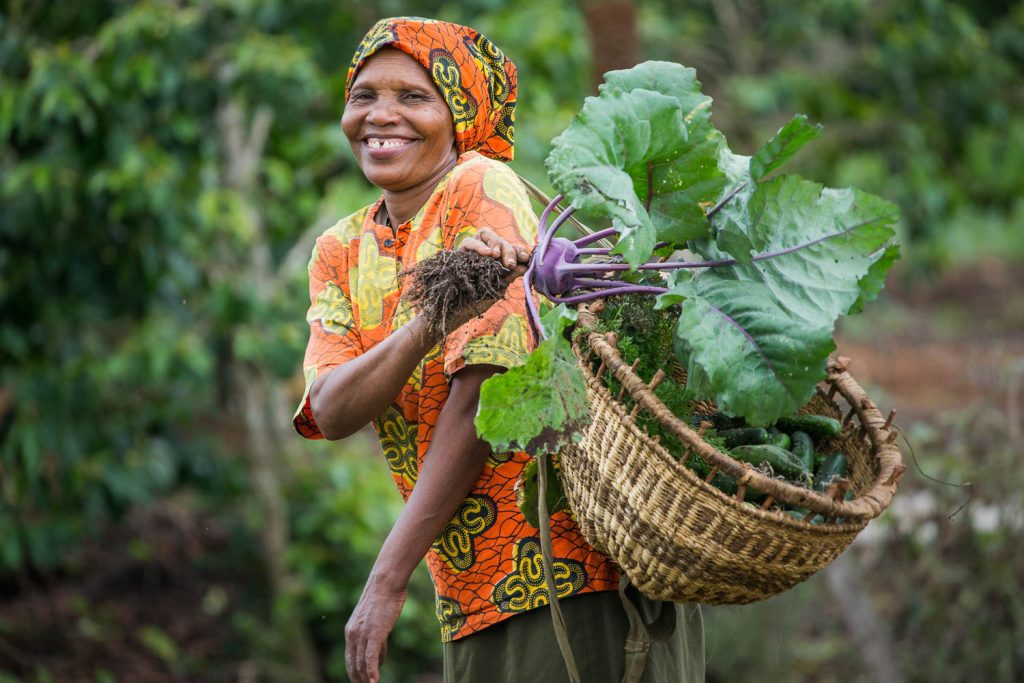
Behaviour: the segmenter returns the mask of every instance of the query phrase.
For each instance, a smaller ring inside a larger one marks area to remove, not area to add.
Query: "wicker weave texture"
[[[582,442],[561,454],[565,491],[583,533],[591,543],[611,557],[642,592],[654,599],[712,604],[743,604],[770,597],[804,580],[836,558],[867,523],[812,525],[779,514],[751,509],[706,484],[639,429],[596,377],[588,376],[588,387],[593,421]]]
[[[590,543],[611,557],[639,590],[654,599],[711,604],[744,604],[774,596],[801,582],[833,561],[868,523],[889,505],[903,468],[890,424],[847,372],[843,361],[829,361],[829,393],[820,390],[801,412],[843,417],[832,396],[838,393],[850,406],[841,436],[824,445],[830,450],[841,450],[847,457],[852,500],[837,499],[773,478],[716,450],[666,408],[604,337],[592,331],[577,337],[575,347],[586,381],[592,421],[581,442],[561,453],[563,487],[582,531]],[[643,408],[690,449],[739,484],[771,495],[775,499],[844,521],[814,524],[778,511],[758,509],[709,485],[636,425],[634,417]],[[608,392],[600,373],[612,373],[636,403],[632,414]],[[581,309],[582,328],[594,330],[592,313]]]

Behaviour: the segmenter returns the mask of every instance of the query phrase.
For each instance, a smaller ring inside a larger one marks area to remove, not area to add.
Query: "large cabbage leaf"
[[[702,94],[694,70],[667,62],[647,62],[628,70],[608,72],[599,96],[587,98],[582,109],[574,118],[567,129],[553,141],[553,149],[546,162],[552,184],[577,208],[591,214],[608,217],[621,233],[613,253],[622,254],[632,266],[640,265],[650,257],[656,242],[662,240],[680,244],[708,233],[708,223],[705,212],[719,194],[726,181],[716,162],[724,138],[710,123],[710,98]]]
[[[732,256],[735,263],[709,268],[695,277],[684,275],[673,278],[670,292],[660,297],[659,306],[683,303],[677,334],[685,341],[688,366],[699,366],[713,397],[725,411],[746,417],[751,424],[767,424],[798,409],[812,395],[815,384],[824,378],[826,357],[834,348],[832,336],[837,319],[878,295],[884,274],[899,252],[891,243],[898,212],[893,204],[853,189],[833,190],[795,176],[783,176],[758,184],[730,222],[730,239],[717,245],[714,257]]]
[[[563,335],[565,328],[576,320],[576,311],[560,305],[545,315],[542,322],[549,336],[529,355],[525,364],[491,377],[482,384],[475,423],[478,435],[490,443],[496,451],[522,450],[534,455],[557,452],[581,437],[583,427],[589,422],[589,407],[587,402],[585,380],[568,342]]]

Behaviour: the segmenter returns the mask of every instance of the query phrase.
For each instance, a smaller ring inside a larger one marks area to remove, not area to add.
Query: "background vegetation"
[[[158,0],[55,3],[0,1],[0,681],[342,681],[344,623],[400,502],[370,439],[310,444],[289,433],[288,419],[301,391],[306,263],[315,235],[374,196],[354,165],[338,125],[347,60],[364,31],[381,15],[416,14],[469,23],[491,36],[521,67],[517,170],[543,185],[548,141],[564,127],[603,69],[652,57],[692,65],[715,101],[715,120],[739,153],[749,153],[794,112],[804,112],[827,127],[798,170],[829,185],[855,185],[901,203],[906,256],[881,302],[840,330],[840,349],[885,408],[895,407],[922,469],[939,479],[974,484],[961,489],[929,481],[912,466],[894,506],[835,566],[783,596],[755,606],[707,610],[709,680],[858,681],[1016,681],[1024,678],[1024,502],[1020,487],[1024,353],[1024,4],[998,1],[876,0],[517,1],[407,2],[400,0]],[[432,680],[440,652],[429,578],[421,571],[393,638],[386,671],[388,681]]]

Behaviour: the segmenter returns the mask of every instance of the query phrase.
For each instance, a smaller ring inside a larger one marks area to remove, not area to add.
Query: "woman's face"
[[[414,189],[428,181],[433,181],[455,163],[457,154],[454,144],[454,126],[450,110],[431,80],[426,70],[412,57],[396,49],[385,48],[368,59],[351,85],[349,97],[342,118],[342,128],[349,141],[358,164],[369,181],[382,189],[392,192]]]

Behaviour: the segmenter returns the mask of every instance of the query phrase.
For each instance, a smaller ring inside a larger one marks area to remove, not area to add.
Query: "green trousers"
[[[443,644],[444,683],[568,683],[569,677],[554,631],[549,608],[545,606],[513,617],[462,639]],[[624,667],[624,647],[628,630],[627,616],[617,591],[604,591],[566,598],[560,602],[582,683],[621,683]],[[664,604],[663,608],[676,610],[675,625],[668,634],[654,635],[641,683],[698,683],[704,681],[704,639],[702,618],[697,604]],[[630,588],[629,594],[645,622],[653,623],[662,606],[644,598]]]

